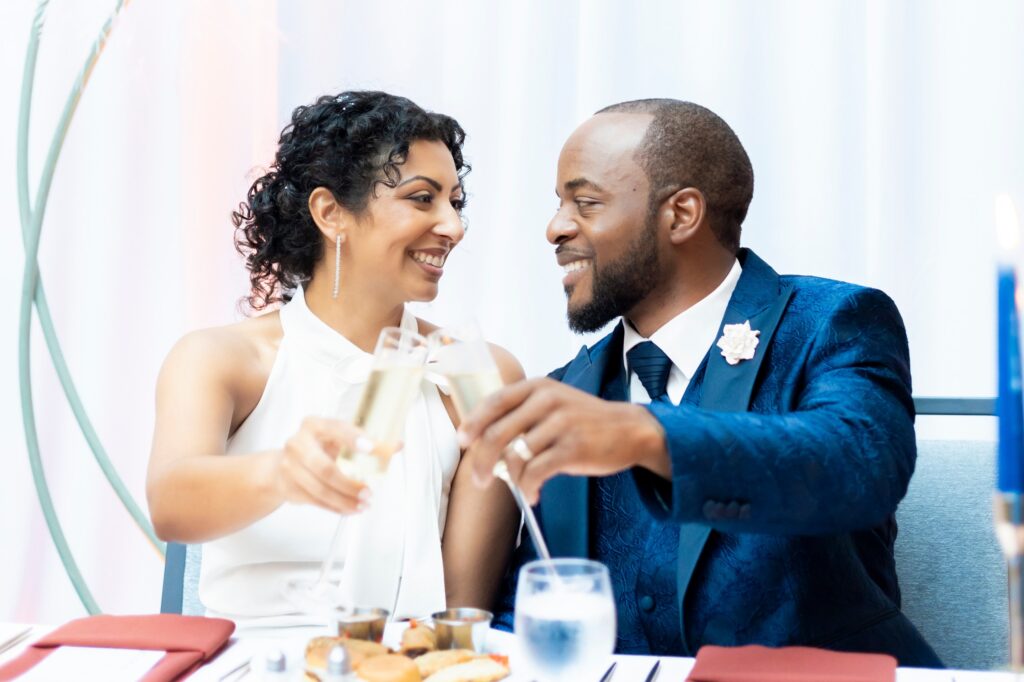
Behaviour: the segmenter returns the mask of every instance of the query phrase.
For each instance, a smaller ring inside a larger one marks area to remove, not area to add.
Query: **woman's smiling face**
[[[417,140],[410,143],[405,162],[398,166],[400,176],[394,188],[379,183],[366,208],[346,235],[341,272],[342,278],[360,287],[370,282],[393,293],[396,301],[429,301],[435,299],[447,257],[464,236],[461,212],[464,202],[462,185],[451,153],[443,142]],[[333,257],[333,249],[324,255]]]

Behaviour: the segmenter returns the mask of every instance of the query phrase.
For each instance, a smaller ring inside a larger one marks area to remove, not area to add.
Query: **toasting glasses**
[[[398,443],[402,438],[408,412],[420,388],[428,352],[427,339],[412,331],[391,327],[382,330],[375,348],[371,373],[362,393],[353,421],[372,442],[386,445]],[[329,549],[316,579],[298,578],[287,581],[284,587],[284,594],[291,604],[307,613],[327,613],[336,609],[356,606],[344,603],[336,585],[328,579],[335,565],[345,521],[341,516],[331,541]],[[337,454],[337,466],[346,476],[366,483],[373,488],[388,470],[391,453],[383,455],[375,451],[348,449]]]
[[[432,359],[436,362],[436,369],[444,378],[459,416],[463,419],[481,402],[489,395],[504,386],[499,371],[487,344],[476,325],[471,323],[465,325],[440,329],[428,336]],[[519,488],[511,478],[504,460],[500,460],[495,467],[494,474],[508,485],[516,502],[523,514],[526,526],[538,555],[544,559],[550,560],[550,555],[531,507],[526,501]]]

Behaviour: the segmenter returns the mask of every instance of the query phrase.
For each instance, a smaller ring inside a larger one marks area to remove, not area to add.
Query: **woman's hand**
[[[347,422],[330,419],[307,417],[300,428],[287,442],[277,458],[271,474],[282,501],[316,505],[340,514],[350,514],[366,510],[372,493],[366,484],[343,475],[336,464],[336,455],[345,450],[372,452],[381,456],[387,456],[393,448],[385,450],[363,435],[361,430]]]

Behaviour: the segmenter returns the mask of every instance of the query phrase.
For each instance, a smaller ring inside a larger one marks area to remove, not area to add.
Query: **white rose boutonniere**
[[[721,353],[729,365],[736,365],[742,360],[748,360],[753,358],[755,350],[759,342],[759,330],[752,330],[748,320],[741,324],[724,325],[723,334],[716,344],[721,349]]]

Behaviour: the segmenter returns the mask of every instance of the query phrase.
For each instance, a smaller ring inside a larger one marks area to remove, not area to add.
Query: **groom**
[[[896,507],[906,491],[916,458],[908,349],[904,327],[894,303],[880,291],[818,278],[779,275],[752,251],[740,248],[740,231],[752,194],[753,172],[745,150],[727,124],[703,106],[672,100],[643,100],[608,106],[580,126],[565,143],[558,162],[559,208],[546,233],[564,270],[570,327],[579,332],[595,331],[621,315],[613,331],[549,377],[510,385],[485,402],[459,430],[481,483],[510,444],[509,467],[537,508],[552,554],[593,558],[609,566],[617,603],[619,653],[693,655],[704,644],[810,645],[839,650],[889,653],[906,666],[941,666],[937,656],[902,613],[893,555]],[[510,627],[517,567],[536,555],[524,541],[497,609],[497,624]]]

